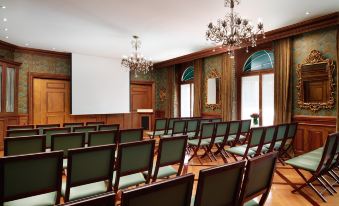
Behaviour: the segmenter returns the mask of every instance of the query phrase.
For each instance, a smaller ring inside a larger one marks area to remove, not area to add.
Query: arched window
[[[192,80],[194,79],[194,67],[192,66],[190,66],[183,72],[181,80],[182,82]]]
[[[248,58],[244,65],[243,70],[245,72],[260,70],[268,69],[272,69],[274,64],[274,56],[272,51],[266,50],[262,50],[254,53]]]

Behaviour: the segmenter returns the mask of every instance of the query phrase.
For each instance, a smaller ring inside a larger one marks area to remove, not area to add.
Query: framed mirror
[[[213,110],[220,108],[221,95],[220,92],[220,76],[219,72],[215,69],[210,69],[206,77],[205,83],[206,87],[206,98],[205,96],[206,102],[206,107],[207,107]]]
[[[307,109],[315,112],[322,109],[329,109],[333,108],[335,104],[334,95],[334,65],[332,60],[324,58],[319,51],[313,50],[308,57],[304,60],[303,64],[299,64],[297,70],[297,79],[298,101],[297,101],[299,108],[303,109]]]

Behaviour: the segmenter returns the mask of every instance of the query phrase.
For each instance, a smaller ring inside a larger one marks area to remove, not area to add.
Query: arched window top
[[[192,66],[188,66],[190,67],[186,68],[182,75],[181,81],[184,81],[182,82],[192,80],[194,79],[194,67]]]
[[[244,65],[243,70],[245,72],[254,71],[258,70],[269,69],[273,68],[274,62],[274,55],[272,51],[266,50],[262,50],[254,53],[248,58]]]

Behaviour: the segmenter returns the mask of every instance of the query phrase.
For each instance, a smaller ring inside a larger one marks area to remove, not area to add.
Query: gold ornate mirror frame
[[[221,75],[219,73],[214,67],[213,69],[209,69],[208,73],[205,78],[205,102],[206,108],[208,108],[214,111],[214,110],[222,108],[221,107],[221,100],[220,83]],[[219,93],[217,97],[217,101],[218,100],[216,104],[209,104],[207,103],[208,95],[208,79],[212,79],[210,78],[219,78],[219,85],[217,85],[219,88]]]
[[[297,82],[298,98],[297,103],[300,109],[307,109],[316,112],[322,109],[331,109],[335,106],[334,92],[334,88],[335,84],[333,79],[334,67],[333,61],[330,59],[325,59],[320,52],[316,50],[312,50],[309,56],[304,60],[303,64],[298,64],[297,71]],[[326,65],[326,70],[322,72],[323,77],[327,75],[328,86],[327,84],[328,96],[327,101],[321,102],[305,102],[305,97],[304,92],[305,88],[303,74],[307,70],[302,68],[309,67],[312,69],[316,70],[321,64]]]

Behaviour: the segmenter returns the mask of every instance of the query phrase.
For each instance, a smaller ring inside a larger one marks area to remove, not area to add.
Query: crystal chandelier
[[[239,48],[246,46],[246,50],[248,53],[248,46],[256,47],[257,35],[262,34],[264,39],[265,37],[264,28],[263,24],[260,20],[256,26],[258,28],[254,32],[254,27],[250,21],[241,17],[236,13],[234,12],[234,8],[235,4],[239,4],[240,0],[225,0],[225,7],[229,7],[231,11],[228,15],[227,13],[224,18],[218,19],[217,24],[209,23],[208,28],[206,32],[206,39],[214,42],[222,47],[227,47],[229,55],[234,58],[234,49]]]
[[[148,60],[145,58],[143,56],[138,50],[139,49],[141,45],[141,41],[140,41],[138,36],[133,36],[133,38],[131,42],[132,46],[135,51],[128,57],[127,56],[123,56],[123,58],[121,62],[121,65],[127,68],[130,72],[134,72],[135,76],[137,76],[137,73],[142,73],[146,74],[147,73],[151,70],[153,69],[153,63],[150,58],[150,60]]]

